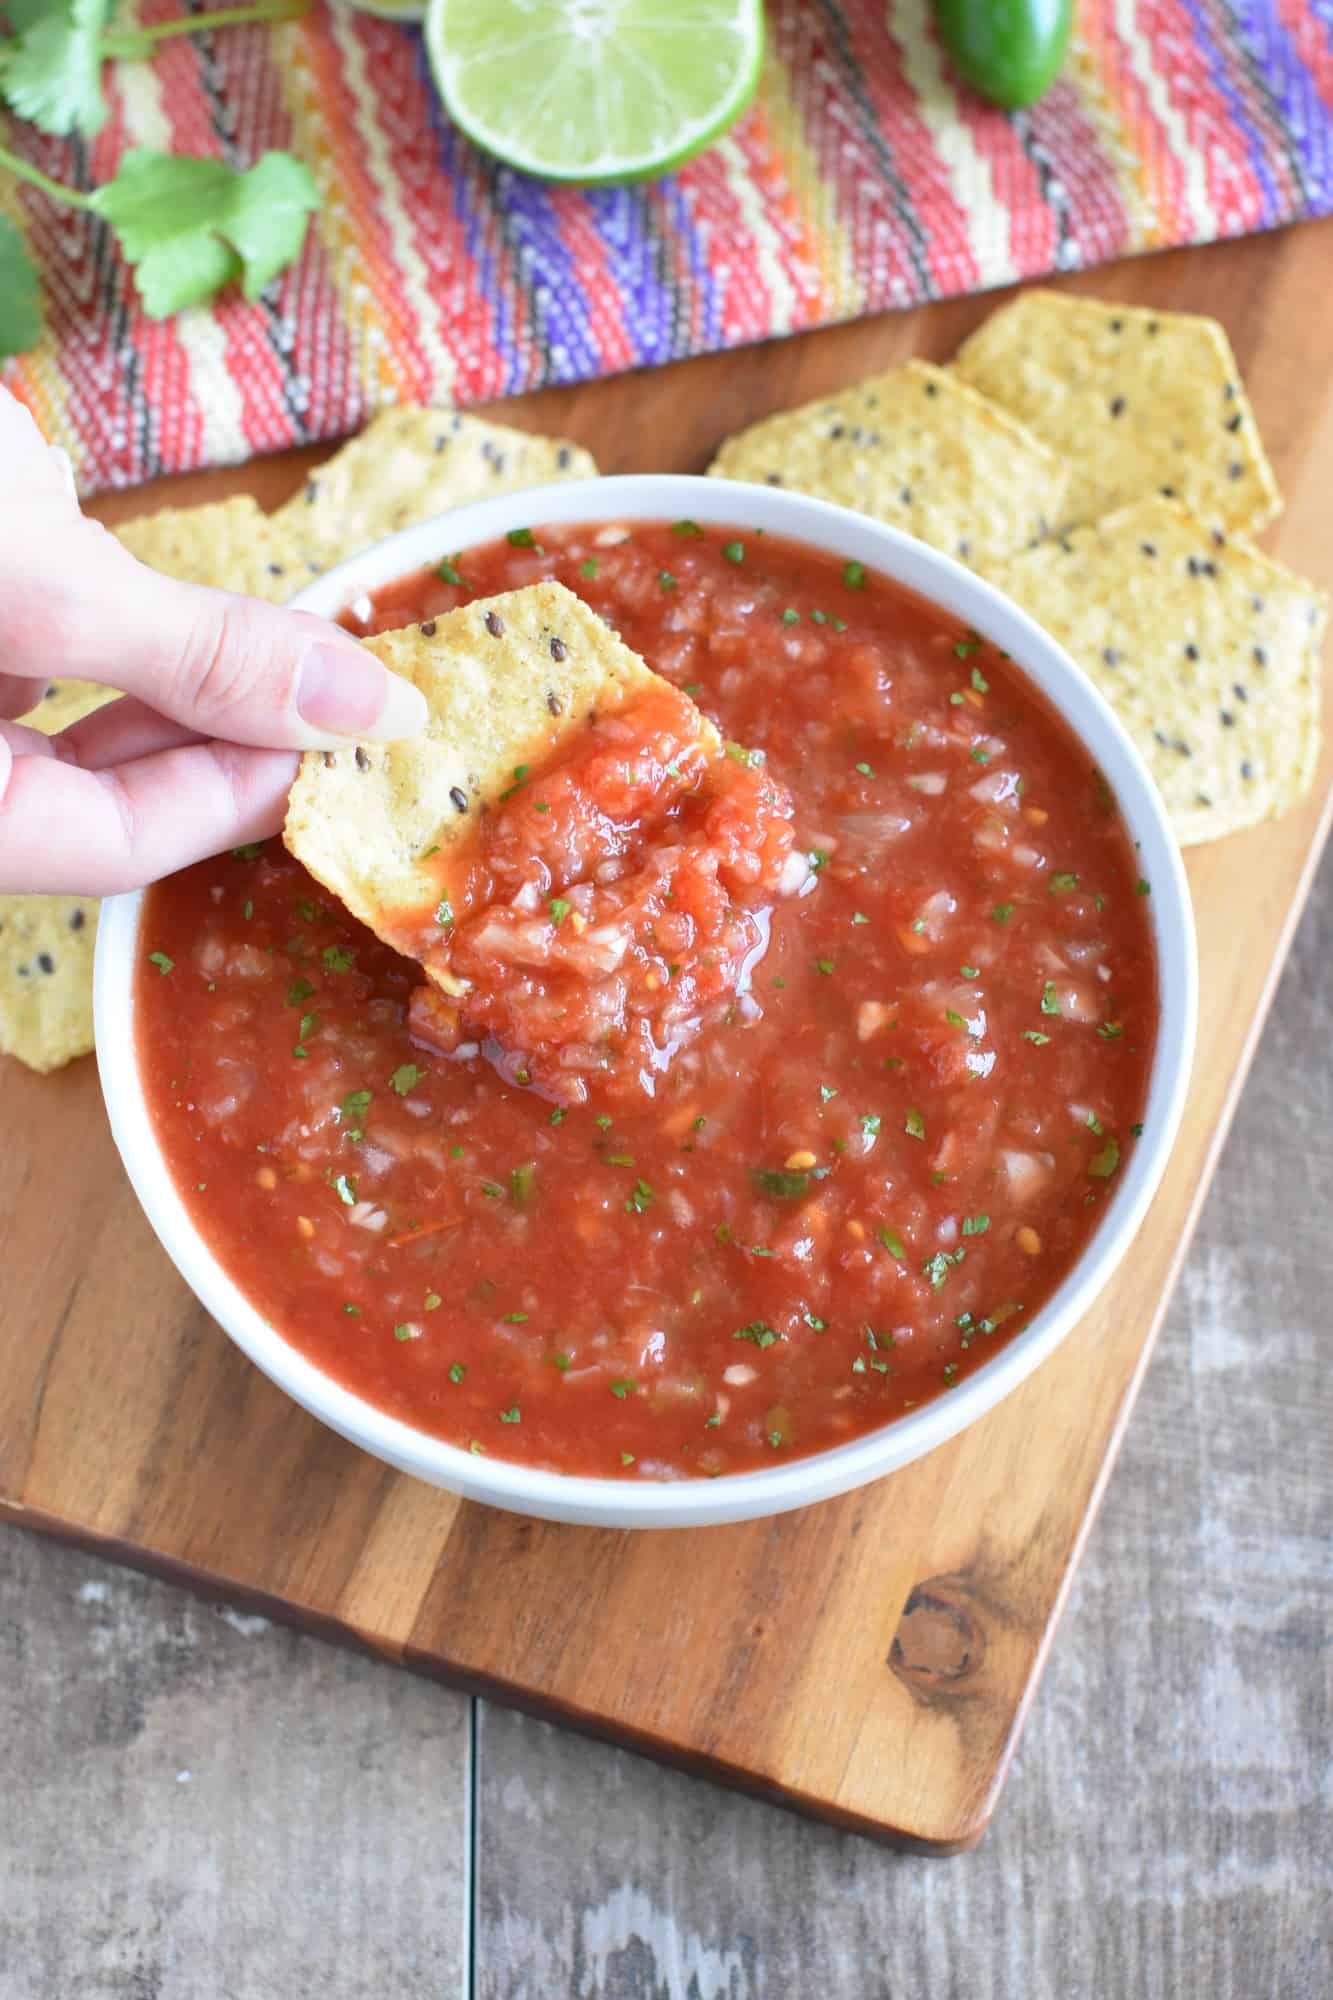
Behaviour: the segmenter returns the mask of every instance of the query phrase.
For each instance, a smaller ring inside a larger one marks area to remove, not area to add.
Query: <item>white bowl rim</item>
[[[95,1018],[99,1073],[114,1136],[132,1184],[153,1228],[184,1280],[247,1356],[298,1403],[337,1432],[393,1466],[473,1500],[536,1517],[618,1528],[721,1524],[774,1514],[832,1497],[908,1464],[967,1428],[1012,1391],[1049,1355],[1089,1308],[1133,1239],[1156,1192],[1179,1125],[1189,1083],[1197,1012],[1197,960],[1191,902],[1181,857],[1159,796],[1127,732],[1087,676],[1031,618],[971,570],[886,524],[792,491],[697,476],[648,474],[561,482],[479,501],[402,530],[317,578],[292,603],[329,616],[362,594],[522,525],[690,518],[755,534],[762,530],[866,565],[911,589],[1001,646],[1082,739],[1110,784],[1138,848],[1157,949],[1160,1019],[1142,1133],[1123,1162],[1114,1195],[1090,1243],[1050,1299],[1021,1331],[952,1391],[844,1445],[746,1473],[674,1481],[618,1480],[552,1472],[469,1452],[414,1428],[357,1396],[305,1357],[269,1324],[224,1270],[192,1222],[157,1144],[135,1053],[133,994],[143,893],[115,896],[102,909],[96,955]]]

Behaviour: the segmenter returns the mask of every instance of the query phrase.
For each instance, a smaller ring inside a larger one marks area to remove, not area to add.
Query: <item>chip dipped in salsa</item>
[[[449,968],[476,993],[473,1021],[431,1022],[441,986],[353,917],[275,841],[185,870],[147,895],[137,993],[140,1057],[160,1142],[195,1223],[233,1279],[295,1347],[349,1388],[402,1420],[468,1449],[569,1473],[656,1480],[739,1472],[843,1443],[947,1392],[1022,1328],[1068,1273],[1112,1197],[1144,1112],[1158,1013],[1149,895],[1113,796],[1073,732],[999,650],[883,577],[771,536],[680,523],[543,527],[456,555],[357,604],[343,621],[363,636],[426,623],[493,594],[554,578],[578,594],[739,750],[719,787],[686,766],[674,790],[645,772],[642,800],[623,790],[625,759],[536,762],[478,839]],[[617,971],[601,960],[581,972],[573,942],[626,911],[633,989],[620,1013],[579,1017],[575,1090],[557,1078],[572,1014]],[[543,803],[570,825],[613,820],[623,836],[563,852],[557,889],[535,815]],[[699,870],[745,935],[712,932]]]

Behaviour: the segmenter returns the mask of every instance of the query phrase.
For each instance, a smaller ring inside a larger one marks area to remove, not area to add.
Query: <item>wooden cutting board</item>
[[[873,1488],[794,1516],[727,1529],[634,1536],[527,1522],[461,1503],[381,1467],[318,1426],[258,1375],[195,1302],[155,1243],[117,1165],[90,1061],[45,1081],[1,1062],[9,1140],[0,1155],[0,1515],[372,1648],[388,1657],[877,1836],[945,1851],[973,1844],[987,1824],[1215,1160],[1328,825],[1332,762],[1326,757],[1314,797],[1302,813],[1189,855],[1200,932],[1202,1007],[1194,1089],[1174,1159],[1139,1240],[1103,1301],[1040,1372],[972,1431]],[[1325,495],[1333,448],[1333,324],[1324,308],[1333,223],[1140,262],[1077,281],[1077,290],[1218,314],[1229,326],[1289,502],[1270,547],[1305,572],[1333,584]],[[942,360],[992,303],[974,299],[572,391],[547,392],[503,413],[573,434],[610,470],[700,468],[726,430],[917,351]],[[152,505],[253,490],[269,506],[295,488],[313,452],[154,488]],[[143,495],[118,497],[96,510],[111,520],[143,507]]]

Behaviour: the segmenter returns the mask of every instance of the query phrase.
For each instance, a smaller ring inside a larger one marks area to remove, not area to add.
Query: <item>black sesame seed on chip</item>
[[[1245,759],[1240,766],[1240,772],[1242,779],[1247,781],[1252,780],[1254,773],[1254,769],[1252,763]]]
[[[453,786],[449,794],[451,802],[460,814],[466,813],[468,809],[468,801],[465,793],[460,786]]]
[[[323,754],[323,761],[324,767],[330,769],[335,768],[336,764],[336,757],[334,752],[330,750],[326,750]]]
[[[566,643],[557,635],[551,637],[549,650],[553,659],[558,662],[567,658],[568,650]]]
[[[76,908],[70,913],[69,926],[71,930],[77,932],[85,926],[86,920],[86,913],[80,908]]]
[[[1184,647],[1184,651],[1186,658],[1192,661],[1197,661],[1200,657],[1199,648],[1192,642],[1187,642]]]
[[[1236,412],[1226,420],[1225,429],[1231,433],[1235,433],[1241,428],[1243,420],[1242,413]]]
[[[1115,648],[1108,646],[1103,649],[1102,656],[1105,664],[1109,667],[1116,667],[1119,663],[1121,657]]]
[[[1150,558],[1155,558],[1157,554],[1157,549],[1154,543],[1145,541],[1140,544],[1141,552]],[[1193,559],[1190,560],[1192,565]]]
[[[437,626],[435,619],[431,619],[424,622],[420,625],[419,630],[422,636],[431,637],[436,634]]]
[[[564,469],[569,465],[571,457],[570,447],[566,445],[561,445],[557,448],[556,457],[556,463],[559,468]]]
[[[548,690],[546,697],[546,705],[551,716],[559,716],[563,711],[563,702],[559,694],[554,690]]]
[[[1268,663],[1268,657],[1266,649],[1261,645],[1255,645],[1252,649],[1252,657],[1255,664],[1261,667],[1266,667]]]
[[[505,630],[503,621],[498,614],[492,610],[486,612],[484,620],[485,627],[490,635],[497,638],[501,636]]]
[[[37,961],[40,970],[45,974],[50,975],[55,971],[55,961],[48,952],[40,952]]]
[[[1235,717],[1233,713],[1222,709],[1219,713],[1220,720],[1223,726],[1229,728],[1234,726],[1235,722]]]
[[[1233,683],[1233,693],[1238,700],[1245,703],[1248,699],[1247,691],[1243,684],[1237,683]]]
[[[356,767],[363,772],[370,768],[370,759],[364,748],[358,745],[355,750],[354,755]]]
[[[766,475],[766,483],[771,486],[780,486],[782,483],[781,475],[776,472],[771,472]]]
[[[1117,418],[1124,413],[1126,406],[1126,399],[1120,394],[1111,399],[1109,406],[1109,413],[1112,418]]]

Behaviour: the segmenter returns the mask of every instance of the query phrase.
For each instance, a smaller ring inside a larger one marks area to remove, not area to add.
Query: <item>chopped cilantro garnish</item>
[[[956,642],[953,649],[956,657],[960,659],[966,659],[970,657],[980,648],[982,641],[978,635],[969,633],[964,639]]]
[[[1062,1011],[1054,982],[1049,980],[1044,983],[1040,1004],[1042,1013],[1048,1016],[1061,1016]]]
[[[508,531],[506,539],[511,546],[526,548],[538,548],[532,529],[528,527],[520,527]]]
[[[820,1332],[826,1330],[828,1322],[819,1316],[806,1311],[802,1315],[805,1324],[815,1331]]]
[[[290,985],[286,997],[286,1002],[289,1006],[298,1005],[313,994],[315,989],[311,983],[302,977]]]
[[[516,1205],[522,1206],[531,1198],[535,1187],[536,1165],[532,1162],[524,1162],[510,1171],[510,1194]]]
[[[859,590],[864,587],[865,577],[865,567],[860,561],[849,561],[844,564],[843,571],[843,581],[846,587]]]
[[[428,1291],[424,1300],[424,1310],[429,1311],[437,1310],[442,1304],[442,1296],[433,1291]]]
[[[563,1373],[567,1372],[572,1365],[573,1357],[568,1352],[557,1351],[552,1354],[551,1359],[558,1372]]]
[[[243,919],[248,922],[253,918],[254,908],[254,904],[252,899],[247,898],[243,906]]]
[[[626,1210],[641,1214],[651,1206],[655,1198],[651,1185],[641,1178],[636,1183],[635,1188],[625,1203]]]
[[[466,1369],[463,1363],[455,1361],[449,1366],[448,1377],[451,1383],[458,1384],[464,1380],[466,1373]]]
[[[751,1180],[759,1192],[776,1200],[799,1199],[808,1192],[810,1177],[808,1172],[796,1170],[762,1169],[751,1169]]]
[[[974,667],[971,672],[971,684],[973,689],[983,695],[989,691],[989,684],[978,668]]]
[[[870,921],[869,917],[863,913],[858,911],[853,913],[852,920],[853,925],[868,925]]]
[[[548,906],[553,923],[557,928],[561,925],[571,909],[571,905],[568,900],[560,897],[554,897],[549,900]]]
[[[1094,1112],[1089,1111],[1084,1122],[1089,1130],[1098,1136],[1102,1135],[1104,1128]]]
[[[502,1316],[505,1323],[520,1324],[525,1323],[529,1317],[526,1312],[514,1311]]]
[[[635,1458],[634,1454],[626,1450],[621,1450],[620,1459],[622,1466],[629,1467],[635,1463]]]
[[[964,697],[960,691],[954,691],[950,693],[948,698],[950,705],[959,706],[963,705]]]
[[[1131,1125],[1130,1129],[1133,1136],[1138,1137],[1142,1135],[1145,1126],[1140,1122],[1136,1122]]]
[[[256,858],[263,850],[263,842],[251,842],[230,850],[233,858],[239,861],[250,861]]]
[[[420,1331],[410,1323],[399,1323],[394,1326],[394,1336],[396,1340],[403,1341],[420,1337]]]
[[[875,773],[872,766],[867,762],[862,761],[857,763],[855,766],[856,771],[861,775],[867,777],[874,777]]]
[[[914,934],[920,935],[925,933],[927,926],[924,918],[918,918],[912,922],[911,930]]]
[[[340,1122],[354,1126],[358,1125],[365,1115],[372,1101],[372,1094],[370,1090],[364,1089],[349,1094],[342,1102],[339,1107]]]
[[[847,624],[845,620],[835,617],[832,621],[833,627],[836,632],[844,632],[847,628]]]
[[[1141,896],[1148,896],[1151,892],[1151,885],[1146,879],[1141,877],[1136,881],[1135,890],[1136,895]]]
[[[343,1205],[354,1206],[358,1200],[355,1181],[346,1174],[337,1176],[333,1182],[334,1189]]]
[[[580,574],[589,579],[595,579],[598,574],[599,565],[597,556],[589,556],[579,564]]]
[[[1110,1138],[1102,1149],[1089,1161],[1088,1172],[1092,1177],[1109,1178],[1117,1169],[1120,1157],[1119,1147],[1114,1138]]]
[[[879,1133],[881,1125],[881,1118],[879,1114],[863,1114],[861,1118],[861,1124],[863,1132],[867,1137],[874,1137]]]
[[[812,622],[822,625],[829,623],[828,614],[821,610],[816,609],[811,611],[810,615]]]
[[[973,760],[984,765],[990,761],[990,753],[979,745],[974,745],[970,753]]]
[[[317,1026],[317,1018],[313,1013],[307,1012],[302,1015],[298,1025],[298,1039],[305,1041]]]
[[[391,1086],[398,1095],[405,1096],[413,1090],[421,1078],[422,1072],[416,1065],[408,1063],[400,1066],[395,1070],[390,1079]]]
[[[345,1315],[358,1317],[361,1316],[361,1308],[352,1303],[343,1303],[341,1310]]]
[[[672,533],[682,537],[700,537],[704,534],[702,528],[694,521],[690,519],[681,519],[672,524]]]
[[[518,1405],[514,1405],[509,1410],[500,1412],[500,1422],[508,1424],[515,1424],[521,1422],[521,1412]]]
[[[1047,1045],[1051,1039],[1049,1035],[1040,1031],[1030,1029],[1023,1031],[1022,1038],[1037,1046]]]
[[[826,1103],[830,1101],[839,1094],[837,1089],[822,1083],[819,1087],[819,1093],[822,1102]]]
[[[707,1122],[706,1117],[702,1115],[697,1115],[692,1122],[691,1130],[698,1132],[704,1129]]]
[[[1124,1032],[1122,1024],[1114,1021],[1108,1021],[1099,1026],[1097,1032],[1100,1037],[1106,1039],[1116,1039],[1122,1037]]]
[[[623,1401],[637,1386],[630,1378],[618,1378],[609,1384],[611,1394]]]
[[[905,1262],[906,1258],[905,1248],[901,1237],[896,1230],[887,1225],[882,1225],[877,1232],[879,1241],[898,1262]]]
[[[990,1224],[990,1216],[984,1212],[977,1215],[964,1217],[962,1223],[962,1233],[965,1237],[984,1234],[988,1231]]]
[[[815,961],[815,968],[821,975],[830,976],[835,972],[835,960],[820,958]]]
[[[667,570],[661,570],[658,574],[659,587],[665,592],[675,588],[677,583],[677,578]]]
[[[166,976],[174,969],[174,960],[163,952],[158,951],[149,954],[149,962],[156,965],[161,975]]]
[[[960,1029],[966,1029],[967,1025],[965,1018],[954,1009],[945,1009],[945,1019],[950,1025]]]
[[[489,1199],[501,1199],[505,1191],[501,1185],[489,1179],[482,1179],[479,1184],[482,1192]]]
[[[975,979],[979,977],[979,968],[975,966],[965,964],[959,967],[961,977],[970,980]]]
[[[777,1342],[780,1337],[772,1328],[762,1321],[757,1320],[735,1330],[733,1338],[749,1342],[764,1350]]]
[[[962,1262],[966,1253],[961,1248],[952,1253],[938,1251],[923,1262],[922,1269],[934,1289],[939,1290],[944,1284],[952,1267]]]
[[[721,553],[724,559],[734,564],[741,564],[744,560],[744,544],[738,540],[734,540],[722,545]]]
[[[1062,897],[1072,893],[1077,886],[1078,880],[1077,874],[1070,872],[1058,872],[1052,876],[1048,888],[1048,893],[1053,896]]]
[[[321,955],[325,967],[335,973],[343,973],[352,969],[355,961],[355,955],[353,951],[337,945],[330,945],[324,949]]]
[[[905,1116],[904,1129],[907,1134],[917,1139],[924,1140],[925,1136],[925,1126],[923,1117],[920,1111],[910,1107]]]
[[[609,1129],[612,1125],[613,1121],[610,1115],[604,1113],[597,1115],[595,1121],[599,1128],[603,1130]]]
[[[827,864],[828,858],[827,852],[817,848],[809,851],[807,859],[812,872],[818,872]]]
[[[309,923],[314,922],[317,914],[315,905],[308,900],[301,900],[297,904],[298,913],[304,922]]]
[[[454,562],[446,558],[438,564],[436,573],[440,580],[451,586],[463,586],[463,579]]]
[[[1015,905],[1011,903],[994,905],[992,912],[993,921],[1001,925],[1007,925],[1015,909]]]
[[[435,923],[442,928],[451,926],[454,921],[451,903],[447,896],[442,898],[437,905],[435,912]]]
[[[549,1122],[552,1127],[557,1127],[563,1122],[567,1115],[567,1110],[562,1107],[557,1107],[551,1111]]]
[[[785,608],[781,614],[781,620],[784,624],[791,625],[800,621],[800,613],[792,608]]]

